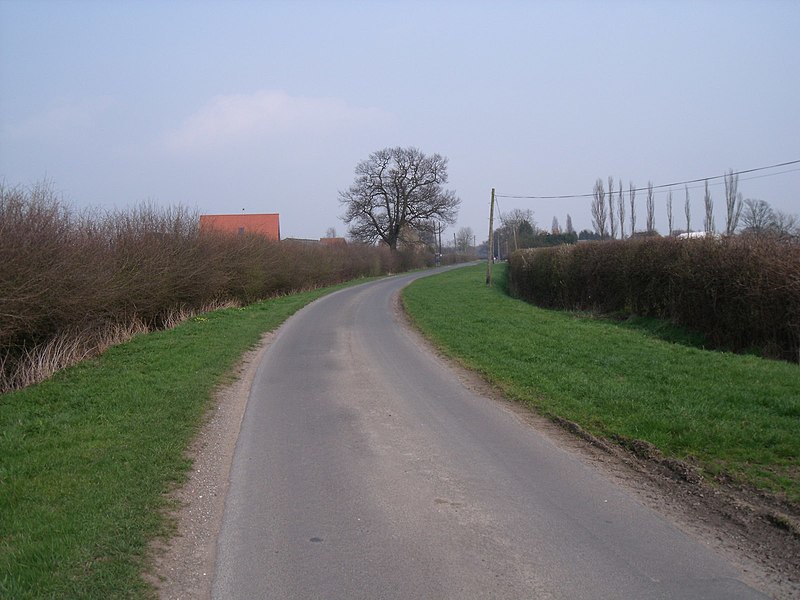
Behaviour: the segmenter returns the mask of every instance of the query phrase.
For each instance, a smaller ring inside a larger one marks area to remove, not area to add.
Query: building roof
[[[319,242],[323,245],[328,246],[338,247],[342,247],[347,246],[347,242],[345,238],[337,237],[326,237],[324,238],[320,238]]]
[[[200,215],[200,231],[213,230],[238,234],[249,233],[255,233],[263,235],[270,239],[280,240],[279,214],[239,214],[217,215]]]

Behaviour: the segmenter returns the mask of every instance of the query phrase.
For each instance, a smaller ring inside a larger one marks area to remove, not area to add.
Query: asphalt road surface
[[[739,580],[738,572],[707,548],[688,537],[568,451],[562,449],[500,405],[467,388],[405,329],[394,312],[393,299],[398,290],[422,273],[382,280],[337,292],[306,307],[285,324],[265,354],[253,385],[236,448],[218,549],[212,597],[220,599],[560,598],[573,599],[763,598]]]

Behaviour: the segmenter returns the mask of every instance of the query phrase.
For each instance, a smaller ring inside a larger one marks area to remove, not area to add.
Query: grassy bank
[[[242,309],[226,309],[193,318],[172,330],[138,336],[124,345],[114,347],[99,357],[63,371],[44,383],[0,396],[0,598],[136,598],[153,596],[153,591],[139,576],[146,567],[146,552],[149,540],[170,530],[163,516],[166,492],[185,479],[189,465],[184,452],[201,423],[215,387],[221,383],[244,352],[258,342],[263,332],[273,329],[301,307],[335,287],[270,300]]]
[[[653,317],[682,325],[703,335],[709,348],[750,353],[797,363],[800,355],[800,244],[779,235],[743,235],[686,240],[673,238],[647,237],[517,251],[509,259],[509,287],[512,295],[544,308],[589,311],[601,314]]]
[[[708,351],[663,340],[654,328],[631,327],[565,312],[540,309],[507,296],[499,285],[488,289],[484,283],[485,267],[461,269],[414,282],[404,293],[405,306],[421,329],[443,349],[500,387],[509,396],[531,405],[546,415],[559,416],[575,422],[598,436],[646,440],[668,456],[692,462],[711,475],[724,472],[739,480],[800,502],[800,366],[748,356]],[[501,280],[505,267],[498,267]]]

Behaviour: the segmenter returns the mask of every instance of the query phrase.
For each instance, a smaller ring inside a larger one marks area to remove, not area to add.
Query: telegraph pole
[[[492,282],[492,270],[494,259],[494,244],[493,221],[495,198],[495,189],[492,187],[491,194],[489,226],[488,254],[487,263],[486,285],[490,286]]]

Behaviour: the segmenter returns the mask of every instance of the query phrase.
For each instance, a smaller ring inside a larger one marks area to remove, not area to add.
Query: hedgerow
[[[660,318],[702,333],[711,347],[733,351],[754,351],[769,357],[797,361],[800,356],[800,244],[792,240],[753,236],[734,236],[718,239],[695,239],[653,238],[590,242],[572,246],[518,251],[510,258],[509,287],[512,294],[542,307],[588,311],[619,316],[634,315]]]
[[[335,284],[347,280],[425,266],[434,257],[425,253],[392,253],[388,248],[351,245],[336,247],[272,241],[258,235],[232,235],[199,231],[199,216],[184,208],[161,208],[145,203],[129,210],[106,213],[74,211],[59,199],[47,183],[28,188],[0,186],[0,393],[39,380],[58,369],[93,354],[138,332],[168,326],[181,318],[219,304],[245,304],[294,291]]]

